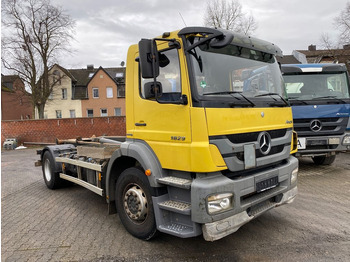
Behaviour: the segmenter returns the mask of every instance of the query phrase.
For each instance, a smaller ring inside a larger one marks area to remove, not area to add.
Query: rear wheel
[[[332,156],[318,156],[312,157],[313,162],[317,165],[328,165],[332,164],[335,160],[336,156],[334,155]]]
[[[140,169],[134,168],[129,168],[122,172],[122,173],[118,179],[116,185],[116,208],[122,223],[128,232],[139,239],[148,240],[155,236],[157,231],[156,226],[155,217],[152,200],[152,189],[149,184],[148,180],[144,173]]]
[[[55,189],[59,187],[60,187],[61,183],[62,180],[60,179],[59,174],[58,172],[55,172],[55,163],[54,159],[52,155],[49,151],[46,151],[43,156],[42,165],[43,175],[46,186],[51,189]]]

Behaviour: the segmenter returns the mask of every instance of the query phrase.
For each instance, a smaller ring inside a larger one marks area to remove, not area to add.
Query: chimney
[[[343,49],[346,50],[350,50],[350,44],[345,44],[347,45],[343,45]]]
[[[308,46],[308,51],[316,51],[316,45],[312,45],[312,44]]]
[[[89,64],[88,66],[87,64],[87,70],[92,70],[90,71],[94,70],[94,65],[93,64]]]

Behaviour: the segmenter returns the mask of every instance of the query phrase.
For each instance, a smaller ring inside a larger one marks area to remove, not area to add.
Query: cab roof
[[[317,73],[324,72],[324,73],[329,72],[346,72],[347,70],[345,64],[332,64],[328,63],[326,64],[286,64],[281,66],[281,69],[282,73],[286,74],[307,73],[313,73],[313,72]]]
[[[178,34],[180,36],[195,34],[211,35],[216,38],[222,39],[225,38],[232,39],[232,44],[237,46],[244,47],[255,50],[260,51],[278,56],[282,57],[283,55],[282,51],[279,47],[272,43],[256,38],[239,33],[226,30],[218,28],[198,27],[186,27],[179,31]]]

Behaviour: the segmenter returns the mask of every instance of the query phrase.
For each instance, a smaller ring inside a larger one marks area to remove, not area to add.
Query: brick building
[[[82,107],[83,117],[110,116],[118,116],[125,115],[125,93],[124,72],[124,68],[105,68],[100,67],[91,77],[91,78],[87,85],[87,89],[88,99],[82,101]]]
[[[109,116],[116,116],[125,115],[125,68],[96,68],[92,65],[88,65],[87,68],[79,69],[65,69],[58,65],[56,65],[50,70],[53,77],[51,81],[55,81],[54,77],[59,77],[60,81],[55,85],[54,89],[45,106],[45,118],[65,118],[86,117]]]
[[[25,87],[23,82],[18,75],[3,75],[2,73],[1,78],[1,120],[16,120],[31,119],[33,114],[33,108],[30,95],[29,93],[25,91]]]

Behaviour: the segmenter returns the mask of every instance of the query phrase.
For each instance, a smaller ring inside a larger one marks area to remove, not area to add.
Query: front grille
[[[227,138],[231,143],[235,144],[242,143],[246,143],[253,142],[257,141],[258,137],[261,132],[254,132],[252,133],[247,133],[230,135],[222,136],[214,136],[210,138],[211,140],[221,138]],[[274,139],[282,137],[286,135],[287,129],[281,129],[277,130],[273,130],[267,131],[270,135],[272,140],[273,139]]]
[[[229,170],[235,172],[251,168],[250,164],[255,162],[257,168],[262,166],[266,166],[274,164],[289,157],[292,134],[292,128],[282,129],[248,133],[217,136],[210,136],[210,144],[216,145],[220,152]],[[254,154],[255,160],[245,159],[245,149]],[[266,150],[266,140],[271,147],[267,153],[263,155],[263,152],[267,152],[263,149],[263,146]],[[265,132],[270,134],[266,136]],[[264,142],[264,144],[260,143]]]
[[[273,146],[270,151],[267,155],[263,155],[258,148],[257,150],[256,148],[255,153],[257,158],[264,157],[264,156],[268,156],[280,153],[282,152],[285,146],[286,145],[279,145],[277,146]],[[237,158],[242,161],[244,161],[244,152],[243,154],[242,152],[237,154]]]
[[[348,119],[349,118],[341,118],[337,117],[335,118],[322,118],[316,119],[312,118],[306,119],[294,119],[294,129],[298,134],[299,137],[317,136],[332,135],[340,135],[344,133],[347,125]],[[322,126],[320,130],[317,132],[312,131],[310,127],[311,121],[313,121],[314,120],[319,120]]]

